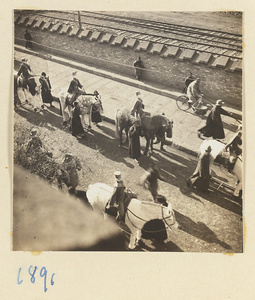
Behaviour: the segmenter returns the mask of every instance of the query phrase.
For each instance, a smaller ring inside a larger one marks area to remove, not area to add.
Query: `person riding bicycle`
[[[80,82],[76,77],[77,73],[77,71],[76,71],[72,73],[72,75],[73,77],[71,81],[67,92],[69,93],[69,97],[67,99],[67,103],[68,101],[71,106],[74,102],[80,95],[85,94],[83,87]]]
[[[187,97],[189,98],[188,102],[190,106],[191,105],[195,102],[198,101],[200,102],[202,98],[203,94],[200,89],[200,80],[198,77],[197,79],[190,83],[187,89]]]

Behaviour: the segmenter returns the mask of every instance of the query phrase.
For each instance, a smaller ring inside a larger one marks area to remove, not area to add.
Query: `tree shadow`
[[[214,232],[203,223],[201,222],[194,222],[193,220],[177,211],[175,211],[176,219],[178,220],[179,226],[179,230],[181,230],[206,242],[210,243],[214,243],[219,245],[225,249],[230,250],[232,249],[231,246],[224,242],[218,239],[218,238]]]

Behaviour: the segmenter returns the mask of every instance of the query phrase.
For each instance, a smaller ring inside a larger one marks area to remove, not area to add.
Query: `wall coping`
[[[68,25],[63,22],[58,21],[53,24],[52,22],[46,21],[37,17],[32,17],[16,15],[14,21],[15,25],[37,30],[48,31],[50,34],[57,33],[71,37],[100,43],[109,44],[109,46],[121,47],[126,49],[130,48],[137,52],[145,52],[151,55],[158,55],[163,58],[167,59],[170,57],[179,60],[187,60],[195,64],[203,64],[211,68],[222,68],[226,71],[235,72],[242,72],[242,57],[233,58],[225,56],[220,53],[217,55],[202,50],[182,49],[178,44],[170,46],[151,41],[144,41],[134,38],[130,38],[123,35],[117,36],[109,32],[101,31],[97,29],[93,30],[81,29],[76,26]]]

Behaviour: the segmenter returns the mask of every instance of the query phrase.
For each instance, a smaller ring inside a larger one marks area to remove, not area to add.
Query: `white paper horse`
[[[167,228],[171,229],[171,226],[178,227],[175,217],[174,211],[173,211],[170,203],[166,206],[152,202],[141,201],[135,198],[131,198],[126,210],[125,217],[125,224],[127,225],[131,232],[129,247],[130,249],[134,249],[138,244],[138,242],[141,238],[143,226],[149,221],[156,219],[162,220]],[[104,213],[105,211],[105,207],[113,192],[113,188],[103,183],[97,183],[89,186],[86,194],[89,202],[93,208],[100,211]]]
[[[81,120],[83,127],[86,127],[86,116],[88,119],[88,127],[90,130],[91,126],[91,119],[92,107],[95,102],[95,95],[93,94],[84,94],[86,95],[81,95],[76,99],[79,103],[81,110]],[[68,104],[67,105],[66,98],[68,94],[66,90],[62,89],[58,95],[63,118],[63,124],[67,126],[67,123],[71,121],[72,115],[72,106]],[[66,114],[66,109],[68,109],[67,113]]]
[[[28,79],[27,84],[27,88],[23,87],[22,77],[18,76],[19,75],[14,75],[14,100],[15,108],[19,105],[20,105],[26,102],[30,103],[35,111],[39,111],[40,110],[43,103],[40,94],[40,89],[39,76],[30,76]]]

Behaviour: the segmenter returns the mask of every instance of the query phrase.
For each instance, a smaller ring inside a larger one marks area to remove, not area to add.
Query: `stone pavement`
[[[196,155],[202,141],[197,135],[197,130],[205,125],[206,116],[198,116],[191,110],[184,112],[177,108],[175,99],[182,93],[171,90],[167,87],[143,82],[117,74],[98,69],[76,62],[62,58],[41,53],[36,53],[28,50],[21,46],[15,45],[14,57],[16,61],[20,61],[22,57],[26,57],[36,75],[40,75],[44,71],[50,77],[52,88],[52,94],[57,97],[60,90],[63,88],[67,89],[72,77],[71,74],[73,70],[79,70],[78,77],[88,94],[97,89],[102,97],[104,112],[104,120],[109,122],[114,123],[116,111],[119,108],[123,107],[131,110],[136,100],[135,93],[139,90],[145,106],[145,110],[154,114],[160,114],[164,112],[166,116],[174,121],[172,144],[175,147],[191,154]],[[232,136],[236,130],[239,123],[236,119],[242,119],[242,112],[236,110],[232,108],[224,107],[227,111],[232,112],[235,119],[226,116],[222,116],[223,124],[226,137],[222,142],[227,142]]]

